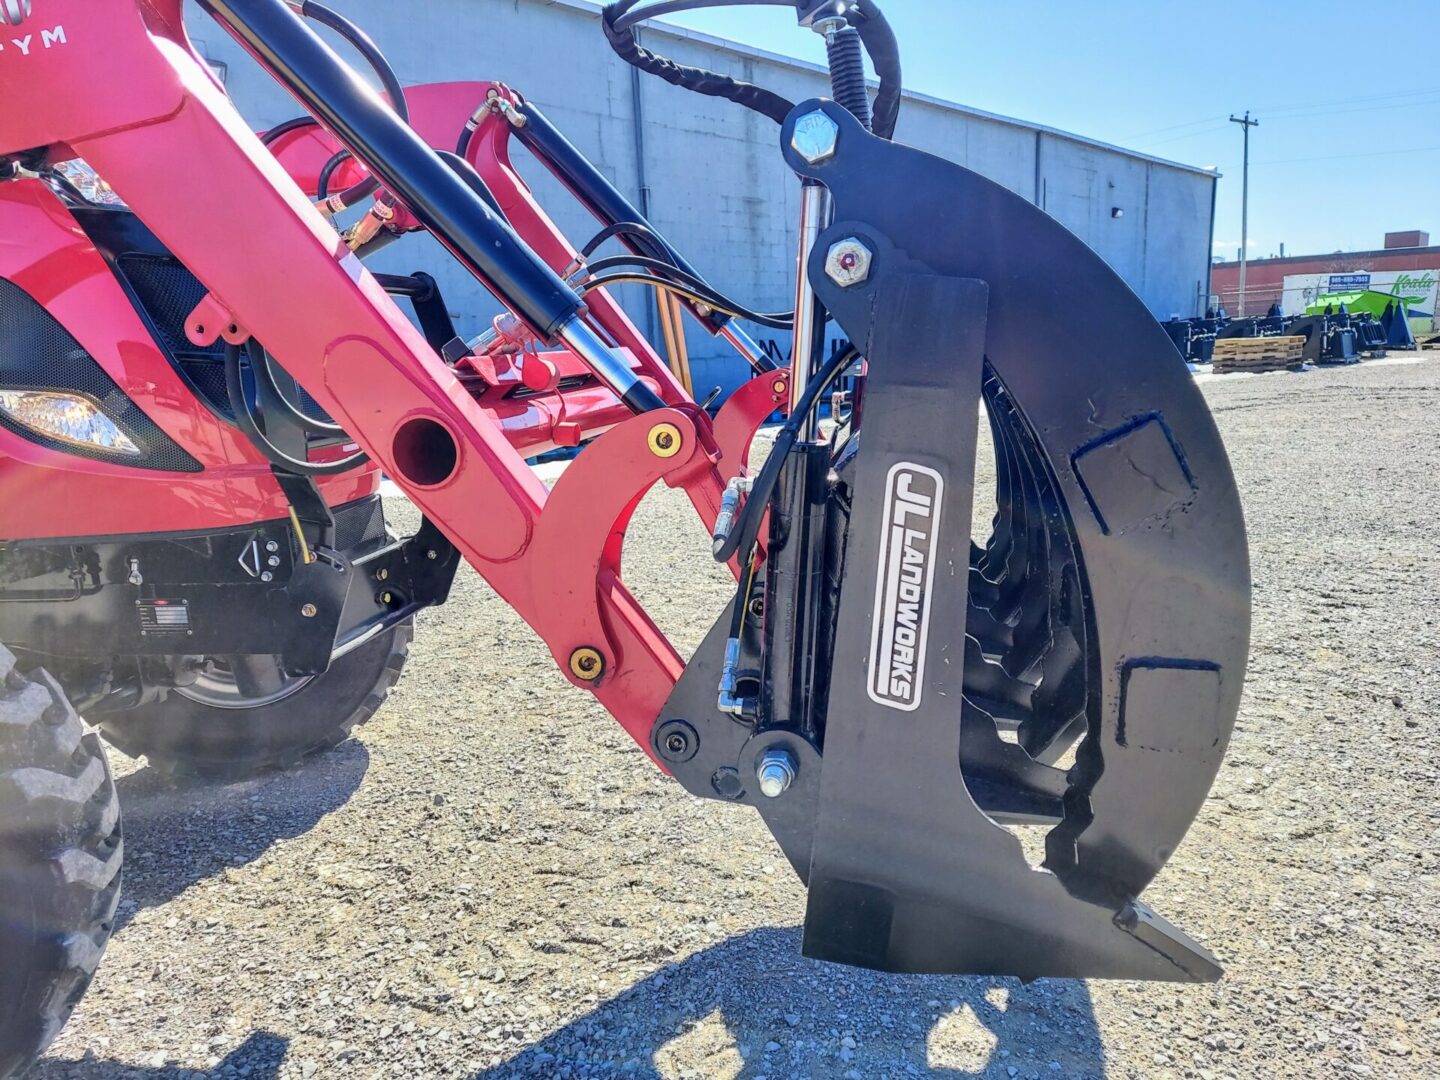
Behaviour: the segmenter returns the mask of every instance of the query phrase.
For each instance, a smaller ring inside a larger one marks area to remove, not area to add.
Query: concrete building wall
[[[428,1],[422,5],[399,5],[383,0],[330,0],[374,36],[405,84],[482,79],[504,80],[537,104],[633,201],[647,203],[652,220],[716,285],[759,310],[788,310],[792,299],[798,187],[782,162],[774,124],[729,102],[703,98],[633,72],[609,50],[598,25],[598,7],[580,0]],[[970,167],[1048,210],[1106,258],[1159,317],[1197,313],[1208,267],[1214,174],[1157,161],[1049,129],[910,94],[903,107],[897,138]],[[820,68],[682,30],[645,28],[646,44],[683,63],[714,69],[764,85],[794,100],[828,94],[828,79]],[[197,8],[188,21],[202,54],[226,66],[226,86],[249,121],[261,129],[298,113],[295,102]],[[495,310],[495,303],[432,243],[417,237],[393,246],[373,260],[376,269],[399,273],[427,267],[439,278],[462,332],[476,332]],[[515,160],[558,225],[578,244],[596,232],[594,221],[518,148]],[[691,328],[689,338],[697,388],[739,383],[745,371],[728,347]],[[643,328],[655,328],[649,298],[636,288],[621,295]],[[783,357],[789,352],[784,335],[762,330],[756,336]]]

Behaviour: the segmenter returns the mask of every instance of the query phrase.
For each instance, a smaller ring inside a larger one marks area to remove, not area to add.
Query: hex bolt
[[[841,240],[832,245],[827,255],[825,270],[828,277],[842,288],[847,288],[864,282],[869,276],[873,255],[869,248],[859,238],[851,236]]]
[[[433,561],[438,560],[439,556],[438,552],[434,549],[428,549],[426,553],[428,559]]]
[[[382,568],[377,571],[376,576],[377,580],[384,581],[388,579],[389,575],[389,571],[385,568]]]
[[[273,581],[274,577],[273,573],[267,570],[260,575],[260,580],[263,582],[268,582]]]
[[[271,540],[266,543],[265,548],[267,552],[274,553],[279,550],[279,544],[276,540]]]
[[[793,783],[797,776],[798,766],[794,757],[789,751],[782,748],[775,748],[764,752],[757,765],[756,776],[762,794],[769,798],[775,798],[783,794]]]
[[[832,157],[836,151],[839,129],[837,124],[821,110],[814,110],[800,117],[796,122],[793,130],[791,144],[793,149],[809,164],[816,165]]]
[[[271,567],[278,567],[282,561],[278,555],[272,555],[267,558],[267,564]]]
[[[300,612],[303,617],[308,618],[313,618],[317,616],[318,610],[316,606],[312,603],[306,603],[301,607]]]

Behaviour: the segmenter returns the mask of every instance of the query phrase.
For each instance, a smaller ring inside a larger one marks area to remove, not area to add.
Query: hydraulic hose
[[[857,118],[868,131],[871,127],[871,107],[866,84],[863,44],[858,30],[852,25],[826,34],[827,55],[834,100]]]
[[[815,408],[821,394],[859,355],[858,350],[852,346],[835,355],[807,385],[800,400],[778,435],[774,445],[732,527],[727,535],[714,541],[712,553],[717,562],[727,562],[738,551],[749,552],[754,546],[763,517],[785,462],[809,413]]]
[[[587,259],[605,242],[617,236],[627,235],[639,238],[648,246],[664,256],[674,266],[677,262],[677,256],[673,248],[657,233],[649,225],[638,222],[624,221],[610,225],[595,235],[580,251],[581,258]]]
[[[495,214],[503,220],[509,221],[496,197],[472,165],[462,156],[449,151],[437,150],[436,154],[493,210]]]
[[[629,64],[683,88],[706,95],[727,98],[783,124],[794,104],[766,89],[712,71],[679,65],[640,46],[635,27],[645,20],[661,15],[704,8],[750,5],[793,6],[795,0],[659,0],[645,6],[645,0],[614,0],[602,12],[602,27],[614,51]],[[874,66],[880,85],[873,107],[873,133],[887,140],[893,137],[903,90],[898,45],[892,29],[874,0],[850,0],[844,16],[856,30]]]
[[[305,0],[300,9],[301,14],[335,31],[360,53],[375,73],[384,87],[392,109],[407,124],[410,118],[402,85],[396,73],[372,38],[362,29],[349,19],[316,0]]]
[[[734,301],[697,276],[667,262],[638,255],[623,255],[604,258],[588,264],[587,268],[593,276],[609,270],[631,266],[637,266],[669,279],[704,297],[713,297],[712,307],[736,313],[741,318],[783,330],[793,324],[794,312],[758,313]]]
[[[704,304],[721,313],[735,318],[748,320],[774,329],[787,330],[792,328],[792,321],[775,319],[763,314],[731,309],[725,300],[712,292],[699,292],[687,286],[653,274],[636,271],[604,275],[589,279],[577,288],[582,296],[596,289],[621,284],[639,284],[670,292],[685,299],[693,304]]]
[[[349,150],[343,148],[326,161],[318,176],[316,194],[317,198],[323,200],[328,196],[329,183],[337,169],[353,156]]]
[[[308,127],[319,127],[318,123],[313,117],[305,116],[292,118],[270,128],[260,136],[262,144],[269,147],[286,134]]]
[[[226,385],[236,423],[262,456],[273,465],[288,472],[303,476],[328,476],[349,471],[368,462],[368,456],[362,452],[330,463],[314,463],[294,458],[283,452],[267,438],[255,419],[244,385],[241,367],[242,350],[240,346],[227,343],[225,350],[225,365]]]
[[[295,407],[281,390],[275,378],[271,365],[271,358],[259,343],[252,339],[245,348],[249,354],[252,376],[257,380],[264,379],[267,387],[292,420],[308,432],[319,435],[330,436],[346,434],[340,425],[315,419]]]
[[[402,85],[396,73],[372,38],[351,20],[316,0],[304,0],[300,7],[300,14],[333,30],[348,42],[365,60],[372,69],[384,88],[392,109],[404,122],[409,123],[409,110]],[[340,208],[351,207],[375,193],[380,187],[379,181],[372,175],[333,197],[333,201]]]
[[[897,39],[888,21],[874,0],[859,0],[858,21],[854,22],[871,60],[879,82],[879,88],[872,107],[872,131],[878,137],[888,140],[893,138],[900,108],[903,90],[903,76]]]

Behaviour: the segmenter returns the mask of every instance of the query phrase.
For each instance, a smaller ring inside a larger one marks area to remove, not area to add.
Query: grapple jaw
[[[1228,462],[1209,414],[1167,337],[1136,296],[1092,251],[1026,200],[959,166],[873,137],[833,102],[810,101],[793,112],[782,134],[790,166],[831,189],[835,220],[816,247],[809,273],[817,295],[867,360],[862,422],[829,471],[829,516],[772,536],[768,562],[788,543],[810,543],[818,562],[809,579],[830,586],[812,608],[825,625],[813,663],[811,710],[737,716],[716,711],[714,688],[730,616],[727,612],[696,655],[656,725],[656,750],[692,792],[755,805],[810,889],[804,941],[807,955],[891,971],[1201,981],[1219,977],[1215,958],[1137,899],[1178,845],[1214,780],[1237,710],[1248,644],[1249,582],[1243,519]],[[995,452],[994,518],[984,542],[971,541],[980,403]],[[835,153],[816,165],[789,149],[796,120],[818,109],[840,128]],[[839,242],[860,242],[871,255],[867,277],[826,274],[826,253]],[[775,750],[790,755],[795,780],[778,798],[761,793],[756,766]],[[765,680],[789,678],[755,626],[742,644]],[[1033,867],[1012,827],[1044,829],[1044,864]],[[669,746],[658,735],[679,723],[688,734]]]

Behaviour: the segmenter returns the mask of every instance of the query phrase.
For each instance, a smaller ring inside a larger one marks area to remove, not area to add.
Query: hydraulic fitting
[[[395,208],[377,200],[371,207],[367,214],[347,231],[344,238],[346,244],[353,251],[358,250],[370,242],[395,216]]]
[[[749,478],[737,476],[731,479],[724,490],[712,535],[713,542],[721,544],[728,540],[740,503],[741,495],[749,492],[753,486],[753,481]]]

